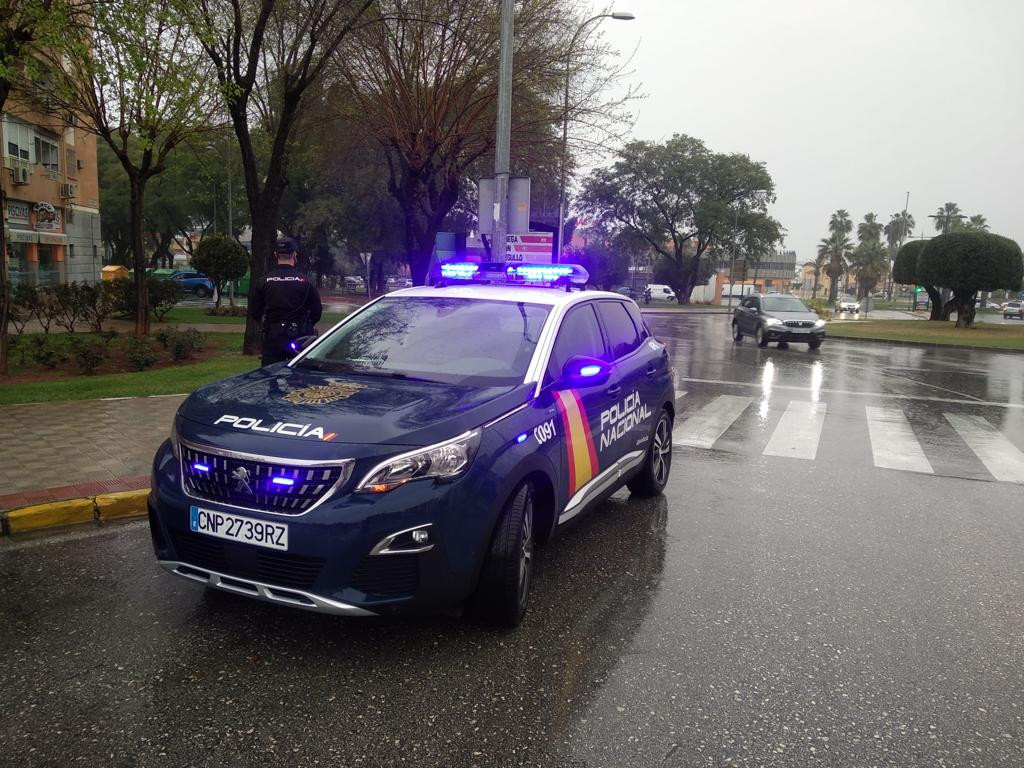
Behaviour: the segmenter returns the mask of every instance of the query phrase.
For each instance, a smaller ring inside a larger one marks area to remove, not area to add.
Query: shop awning
[[[59,245],[65,245],[68,240],[67,236],[63,234],[58,233],[38,232],[38,241],[40,244]]]
[[[13,243],[35,243],[39,241],[39,236],[37,232],[30,230],[25,230],[14,228],[5,228],[5,236],[7,241]]]

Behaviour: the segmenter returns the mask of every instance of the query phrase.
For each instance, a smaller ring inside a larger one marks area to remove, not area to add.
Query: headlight
[[[815,321],[814,326],[816,328],[820,328],[824,327],[826,323],[824,319],[819,319]]]
[[[172,418],[172,422],[170,430],[169,439],[174,457],[176,458],[180,458],[179,442],[176,430],[176,421],[177,417],[176,415]]]
[[[763,319],[763,324],[769,326],[782,325],[782,321],[776,318],[771,317],[767,317]]]
[[[409,481],[429,478],[447,480],[454,479],[463,473],[472,461],[480,442],[481,430],[476,429],[444,442],[394,457],[374,467],[356,487],[356,492],[380,493],[387,492]]]

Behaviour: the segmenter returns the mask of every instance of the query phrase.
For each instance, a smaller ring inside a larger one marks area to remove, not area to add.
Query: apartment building
[[[5,196],[3,215],[9,273],[14,284],[25,282],[37,285],[49,285],[73,281],[93,282],[98,279],[104,258],[100,224],[96,137],[81,128],[73,115],[8,99],[8,108],[2,116],[3,168],[0,179]]]

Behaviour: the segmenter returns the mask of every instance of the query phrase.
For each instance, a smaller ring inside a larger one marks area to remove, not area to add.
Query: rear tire
[[[781,349],[787,349],[789,346],[788,342],[782,341],[778,343],[778,348]]]
[[[667,484],[671,469],[672,447],[672,422],[668,412],[663,408],[654,429],[645,459],[638,473],[626,483],[631,493],[641,497],[653,497],[661,494]]]
[[[768,339],[764,331],[763,326],[759,325],[756,330],[755,335],[757,346],[763,348],[767,347],[768,343]]]
[[[489,552],[481,572],[476,591],[471,599],[470,607],[473,614],[487,622],[504,628],[514,628],[520,623],[527,609],[533,562],[534,487],[528,480],[517,488],[506,503],[494,532]]]
[[[212,295],[210,291],[204,286],[200,286],[196,288],[195,293],[196,296],[203,299],[208,298]]]
[[[743,334],[739,327],[738,323],[734,321],[732,324],[732,334],[734,341],[738,343],[743,341]]]

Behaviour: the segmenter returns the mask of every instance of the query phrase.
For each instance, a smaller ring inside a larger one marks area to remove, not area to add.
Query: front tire
[[[812,350],[816,350],[820,348],[822,343],[822,339],[813,339],[808,342],[808,347]]]
[[[514,628],[520,623],[527,609],[532,572],[534,540],[533,533],[535,492],[532,484],[528,480],[519,486],[506,503],[495,529],[489,551],[481,573],[477,588],[470,605],[473,613],[489,623],[506,628]]]
[[[738,343],[743,341],[743,334],[739,327],[738,323],[734,321],[732,324],[732,334],[734,341]]]
[[[767,336],[764,331],[763,326],[759,325],[756,330],[755,335],[756,342],[758,347],[765,348],[768,344],[768,340]]]
[[[655,426],[645,459],[638,473],[626,483],[631,493],[641,497],[653,497],[661,494],[667,484],[671,469],[672,447],[672,422],[667,410],[663,409]]]
[[[195,289],[195,294],[197,297],[202,299],[209,298],[212,294],[205,286],[200,286]]]

